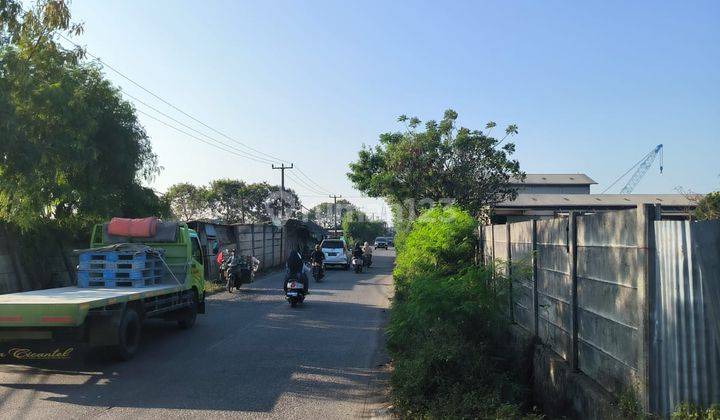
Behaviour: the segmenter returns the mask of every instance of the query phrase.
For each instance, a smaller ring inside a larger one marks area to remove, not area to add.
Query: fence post
[[[491,231],[491,242],[492,246],[491,249],[491,260],[494,265],[495,259],[495,242],[494,225],[492,224],[490,225]],[[494,272],[494,268],[493,266],[493,270]]]
[[[251,229],[251,254],[254,258],[256,256],[255,251],[255,237],[254,228],[255,224],[252,224],[250,225]]]
[[[570,360],[571,368],[575,371],[579,371],[578,348],[578,298],[577,275],[577,212],[571,211],[568,218],[568,240],[569,262],[570,266],[569,269],[571,281],[571,316],[570,320],[571,324]]]
[[[537,220],[533,219],[531,222],[532,230],[531,238],[532,242],[532,252],[531,256],[532,266],[533,294],[533,304],[534,326],[534,336],[539,338],[539,320],[538,313],[539,309],[538,288],[538,278],[537,274],[538,258],[537,235]]]
[[[506,253],[507,257],[506,268],[506,273],[508,281],[508,298],[509,308],[510,322],[513,323],[515,322],[514,316],[513,299],[513,293],[512,270],[511,239],[510,240],[511,227],[510,223],[506,222],[505,226],[506,236]]]
[[[266,233],[268,225],[263,225],[263,249],[264,259],[267,260],[267,248],[266,244],[267,242]],[[274,263],[271,259],[269,264],[265,264],[264,268],[272,267]]]
[[[654,301],[653,296],[656,284],[655,269],[655,246],[654,221],[659,211],[653,204],[642,204],[637,206],[637,243],[638,249],[642,254],[640,261],[643,267],[642,276],[638,284],[637,292],[639,316],[638,335],[641,341],[638,347],[638,399],[646,413],[651,411],[651,374],[651,354],[652,348],[651,313]]]
[[[270,242],[270,246],[272,249],[273,254],[272,261],[272,267],[275,267],[275,227],[271,225],[270,230],[270,235],[272,236]]]

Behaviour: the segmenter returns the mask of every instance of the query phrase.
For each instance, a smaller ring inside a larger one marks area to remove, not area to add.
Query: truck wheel
[[[192,291],[192,302],[190,307],[181,310],[180,318],[178,320],[178,324],[181,329],[190,329],[195,323],[197,316],[197,309],[198,307],[196,291]]]
[[[130,360],[136,353],[139,347],[141,335],[141,322],[140,317],[135,309],[127,307],[119,326],[119,342],[117,346],[115,346],[115,352],[118,358],[124,361]]]

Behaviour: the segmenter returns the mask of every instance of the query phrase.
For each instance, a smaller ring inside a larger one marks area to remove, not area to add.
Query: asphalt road
[[[303,305],[294,309],[283,299],[281,272],[261,278],[238,293],[223,292],[208,298],[207,315],[201,315],[192,330],[181,331],[172,323],[153,321],[144,323],[142,349],[131,362],[115,362],[93,354],[86,361],[47,366],[0,365],[0,412],[3,418],[55,418],[122,417],[163,419],[170,417],[195,418],[296,418],[315,419],[384,417],[386,365],[382,329],[386,321],[392,282],[390,275],[394,252],[377,250],[372,268],[362,274],[330,269],[322,284],[311,283],[310,294]]]

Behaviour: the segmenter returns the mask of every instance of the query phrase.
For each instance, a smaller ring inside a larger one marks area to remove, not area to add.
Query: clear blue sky
[[[346,179],[347,166],[363,143],[375,144],[379,133],[402,128],[394,121],[400,113],[438,120],[447,107],[457,110],[461,125],[481,129],[488,120],[518,124],[520,133],[515,139],[522,168],[529,173],[584,172],[600,183],[592,192],[599,192],[658,143],[665,144],[665,173],[660,176],[656,165],[636,189],[636,193],[673,193],[676,185],[702,193],[720,188],[720,1],[471,1],[463,2],[339,1],[109,1],[75,0],[72,4],[74,19],[85,22],[86,32],[76,40],[115,67],[202,121],[264,152],[293,161],[325,189],[348,196],[372,212],[381,213],[377,200],[361,200]],[[153,184],[159,191],[181,180],[201,184],[219,177],[278,182],[280,174],[267,166],[220,152],[141,116],[165,170]],[[107,75],[133,95],[152,100],[145,93],[108,71]],[[308,207],[323,199],[291,181]]]

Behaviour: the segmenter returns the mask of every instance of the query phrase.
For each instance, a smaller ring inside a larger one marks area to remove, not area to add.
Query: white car
[[[321,244],[321,251],[325,254],[324,267],[335,266],[340,266],[346,270],[349,268],[349,260],[346,252],[347,248],[344,240],[340,239],[324,239]]]

